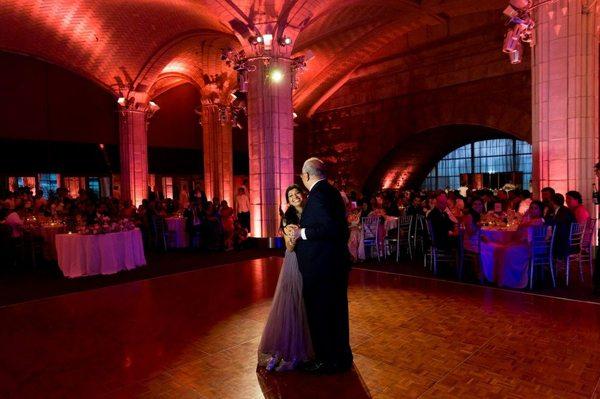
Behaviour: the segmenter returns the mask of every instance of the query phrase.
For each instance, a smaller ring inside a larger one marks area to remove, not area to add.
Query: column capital
[[[117,100],[121,112],[141,112],[146,113],[148,118],[152,117],[154,113],[158,111],[160,108],[156,103],[151,100],[146,92],[140,92],[130,91],[125,95],[121,94]]]

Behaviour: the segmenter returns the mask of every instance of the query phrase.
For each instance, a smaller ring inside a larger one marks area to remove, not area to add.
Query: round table
[[[186,218],[182,217],[173,217],[165,218],[168,233],[169,233],[167,245],[170,248],[184,248],[188,247],[188,234],[186,230]]]
[[[528,282],[529,252],[529,246],[522,240],[524,232],[512,229],[494,228],[482,227],[481,232],[481,236],[480,251],[482,272],[487,281],[494,282],[501,286],[515,288],[523,288],[527,286]]]
[[[141,232],[138,228],[133,230],[113,233],[92,235],[72,234],[57,234],[55,237],[58,262],[60,268],[66,277],[76,277],[103,274],[113,274],[120,271],[133,269],[146,263]]]

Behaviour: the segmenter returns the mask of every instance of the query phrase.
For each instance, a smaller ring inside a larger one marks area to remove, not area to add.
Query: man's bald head
[[[302,174],[308,174],[312,178],[322,179],[326,177],[325,165],[323,161],[315,157],[313,157],[306,160],[303,165],[302,170]]]

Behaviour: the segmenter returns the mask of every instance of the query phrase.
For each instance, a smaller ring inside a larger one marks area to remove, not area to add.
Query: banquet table
[[[170,248],[184,248],[188,247],[189,238],[186,229],[186,218],[182,217],[178,217],[169,217],[165,219],[167,226],[167,230],[169,233],[169,239],[166,245]]]
[[[67,277],[76,277],[103,274],[113,274],[123,270],[129,270],[146,264],[141,232],[138,228],[133,230],[104,234],[91,235],[73,234],[59,234],[55,235],[58,264],[63,273]]]
[[[529,246],[523,240],[523,235],[521,231],[514,229],[483,227],[481,230],[481,236],[480,251],[482,270],[484,276],[487,281],[493,282],[501,286],[513,288],[523,288],[527,286],[528,282],[529,252]]]

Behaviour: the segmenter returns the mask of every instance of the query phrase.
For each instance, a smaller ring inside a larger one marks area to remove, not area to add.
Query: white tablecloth
[[[494,282],[501,286],[515,288],[523,288],[527,286],[528,282],[529,248],[522,240],[522,232],[516,231],[488,229],[482,228],[481,233],[482,239],[480,244],[482,271],[487,281]]]
[[[60,268],[66,277],[76,277],[103,274],[112,274],[124,270],[129,270],[146,264],[141,233],[139,229],[129,231],[114,233],[94,235],[66,234],[57,234],[55,237],[58,262]]]
[[[180,217],[169,217],[165,219],[167,225],[167,229],[169,233],[169,238],[167,244],[168,248],[184,248],[188,247],[188,235],[186,229],[186,218]]]

